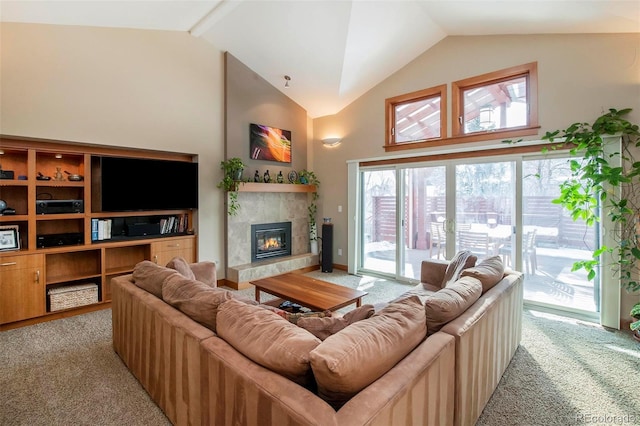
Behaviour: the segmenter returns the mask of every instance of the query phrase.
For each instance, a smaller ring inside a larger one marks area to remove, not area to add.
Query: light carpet
[[[0,333],[0,425],[164,425],[170,423],[113,351],[111,341],[111,310],[104,310]],[[526,310],[524,315],[522,342],[477,425],[513,425],[640,424],[638,392],[640,364],[640,346],[625,332],[606,330],[596,325]],[[411,287],[378,278],[352,276],[339,271],[332,273],[311,272],[311,276],[369,292],[362,303],[376,303],[391,300]],[[252,288],[242,293],[253,295]]]

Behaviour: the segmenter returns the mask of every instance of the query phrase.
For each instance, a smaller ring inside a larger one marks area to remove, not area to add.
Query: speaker
[[[322,272],[333,272],[333,253],[332,249],[333,243],[333,224],[329,223],[324,223],[322,226],[322,257],[321,268]]]
[[[160,223],[132,223],[130,224],[126,224],[126,235],[131,237],[136,236],[141,236],[160,235]]]

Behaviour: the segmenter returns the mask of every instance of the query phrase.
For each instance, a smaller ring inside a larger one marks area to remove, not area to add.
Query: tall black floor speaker
[[[333,272],[333,253],[332,249],[333,243],[333,224],[329,223],[322,224],[322,257],[321,268],[322,272]]]

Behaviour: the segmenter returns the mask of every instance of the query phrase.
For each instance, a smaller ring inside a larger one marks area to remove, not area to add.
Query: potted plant
[[[640,259],[636,229],[640,198],[640,162],[635,161],[630,148],[640,145],[640,135],[639,126],[623,118],[630,113],[632,109],[611,109],[591,123],[574,123],[563,131],[546,132],[542,139],[552,142],[557,138],[565,138],[560,144],[550,149],[570,145],[572,158],[570,162],[572,177],[560,185],[560,196],[552,202],[559,204],[569,212],[574,219],[583,219],[589,226],[598,223],[600,211],[606,211],[613,225],[613,233],[616,244],[613,248],[605,245],[594,251],[590,260],[576,261],[571,270],[585,269],[590,280],[595,278],[597,269],[601,264],[604,254],[610,254],[615,260],[611,265],[613,272],[619,274],[621,286],[629,292],[639,292],[640,283],[637,279]],[[621,149],[613,153],[606,149],[606,136],[620,136],[622,143]],[[636,318],[631,327],[635,332],[640,328],[640,304],[636,304],[630,314]],[[611,191],[615,187],[619,191]]]
[[[242,176],[245,166],[241,159],[236,157],[221,161],[221,168],[224,172],[223,179],[218,183],[217,187],[223,189],[228,192],[229,196],[228,213],[230,216],[236,215],[239,208],[237,191],[238,185],[242,180]]]
[[[633,337],[640,342],[640,301],[631,308],[630,314],[634,320],[630,325],[630,327],[633,333]]]
[[[309,236],[311,252],[313,254],[318,254],[317,229],[316,215],[317,211],[317,205],[316,203],[319,197],[318,191],[320,183],[314,172],[303,169],[300,173],[300,182],[304,184],[315,185],[316,187],[316,191],[312,193],[312,199],[308,207],[309,227]]]

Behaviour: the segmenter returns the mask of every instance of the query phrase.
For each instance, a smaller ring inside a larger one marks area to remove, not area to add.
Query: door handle
[[[10,266],[15,265],[18,263],[16,262],[8,262],[0,264],[0,266]]]
[[[40,283],[40,270],[37,270],[35,273],[35,283],[38,284]]]
[[[154,263],[156,263],[157,265],[158,261],[158,256],[156,255],[154,255]]]

